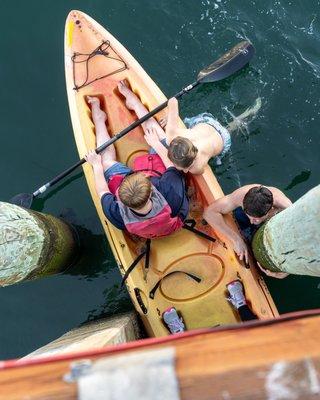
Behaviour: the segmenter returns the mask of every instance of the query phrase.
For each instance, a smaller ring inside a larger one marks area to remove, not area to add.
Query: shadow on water
[[[75,175],[65,180],[59,185],[56,188],[52,189],[47,189],[50,191],[43,197],[38,197],[33,200],[32,207],[35,211],[39,211],[39,212],[43,211],[45,203],[48,200],[60,191],[66,187],[73,182],[83,177],[83,170]]]
[[[95,309],[89,311],[87,320],[85,322],[93,321],[97,319],[104,318],[110,315],[127,312],[128,311],[133,310],[133,306],[130,300],[126,287],[120,288],[120,283],[119,285],[115,285],[111,288],[108,288],[103,291],[103,295],[105,299],[104,304],[100,305],[99,308]]]
[[[66,270],[64,274],[83,278],[87,281],[91,281],[95,278],[106,276],[106,283],[107,287],[103,290],[103,294],[104,302],[98,308],[88,311],[87,319],[84,323],[118,313],[122,313],[133,309],[127,290],[125,286],[121,288],[121,276],[115,264],[112,260],[113,258],[104,234],[97,235],[82,226],[74,224],[77,218],[72,210],[68,209],[60,217],[74,226],[79,236],[80,248],[79,257],[75,264]],[[107,279],[110,274],[114,276],[114,281],[112,285],[107,284]]]
[[[274,279],[267,276],[264,277],[268,286],[272,292],[272,296],[277,306],[279,313],[283,313],[288,312],[288,310],[292,311],[292,303],[295,303],[294,311],[319,308],[320,286],[320,282],[319,278],[296,275],[291,275],[284,279]],[[308,305],[306,309],[306,304]]]
[[[309,170],[303,170],[300,174],[295,176],[290,183],[284,190],[289,190],[296,186],[297,185],[304,182],[308,180],[311,175],[311,171]]]
[[[65,271],[62,275],[69,275],[81,278],[88,282],[93,280],[98,277],[106,279],[106,287],[103,291],[103,303],[96,308],[88,311],[87,319],[84,323],[118,313],[122,313],[131,310],[133,307],[125,286],[121,288],[121,276],[113,260],[113,257],[104,234],[95,234],[82,226],[76,224],[77,220],[77,216],[72,209],[66,209],[58,216],[73,226],[77,232],[80,245],[79,257],[76,262]],[[110,285],[109,279],[110,275],[114,276]]]

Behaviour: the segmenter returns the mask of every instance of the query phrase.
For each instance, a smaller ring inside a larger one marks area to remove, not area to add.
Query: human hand
[[[151,147],[155,148],[160,142],[157,132],[155,128],[151,127],[152,128],[146,129],[146,131],[144,137],[146,141]]]
[[[84,157],[86,161],[94,167],[96,165],[102,165],[102,161],[101,156],[100,154],[97,154],[95,150],[90,150]]]
[[[233,247],[235,252],[239,258],[240,261],[245,261],[245,262],[247,265],[249,260],[248,253],[248,249],[246,244],[243,239],[239,236],[236,240],[233,241]]]
[[[261,271],[262,271],[267,275],[278,279],[282,279],[288,276],[290,274],[283,272],[274,272],[267,269],[265,269],[261,266],[259,262],[257,262],[257,264]]]

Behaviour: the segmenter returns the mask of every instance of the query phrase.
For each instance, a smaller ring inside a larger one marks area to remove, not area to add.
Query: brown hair
[[[139,209],[143,207],[147,202],[150,196],[151,192],[151,183],[149,178],[142,173],[137,172],[126,176],[120,185],[118,193],[119,197],[123,204],[124,204],[130,208]]]
[[[252,217],[260,218],[264,216],[269,212],[273,205],[273,196],[271,191],[267,188],[263,186],[255,186],[248,191],[244,197],[243,202],[243,208],[245,213]]]
[[[168,157],[173,163],[179,167],[186,168],[190,167],[197,155],[198,150],[189,139],[182,137],[178,136],[172,140],[168,148]]]

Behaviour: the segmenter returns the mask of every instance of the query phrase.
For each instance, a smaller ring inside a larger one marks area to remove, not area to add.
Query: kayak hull
[[[240,322],[239,315],[229,304],[226,299],[226,283],[236,279],[241,279],[245,288],[246,296],[254,312],[262,319],[272,318],[278,315],[276,307],[264,282],[252,264],[248,269],[238,261],[228,240],[210,228],[202,219],[203,209],[215,199],[222,197],[223,193],[209,165],[202,176],[188,176],[188,185],[192,188],[190,217],[197,222],[196,228],[218,239],[214,243],[183,229],[167,237],[153,240],[151,244],[150,267],[146,275],[143,259],[130,274],[126,282],[128,290],[134,305],[141,317],[147,332],[151,336],[162,336],[170,334],[162,320],[162,313],[168,308],[174,306],[182,316],[188,329],[203,328]],[[151,110],[166,100],[165,96],[136,60],[108,31],[87,15],[79,11],[71,11],[67,19],[65,34],[65,65],[67,92],[72,123],[79,156],[83,157],[88,150],[96,147],[94,127],[91,116],[91,112],[86,101],[86,96],[98,96],[107,115],[107,128],[112,137],[136,120],[136,116],[126,108],[124,100],[116,87],[119,81],[125,79],[147,109]],[[104,215],[96,190],[91,166],[86,164],[83,167],[88,186],[95,206],[122,276],[140,252],[145,243],[119,230],[109,223]],[[135,157],[148,152],[148,146],[144,140],[142,128],[139,126],[115,143],[118,160],[131,166]],[[102,43],[107,54],[92,54]],[[226,216],[227,223],[234,229],[238,229],[231,216]],[[159,286],[152,299],[150,292],[160,280]],[[199,283],[186,274],[192,274],[200,278]],[[158,120],[164,115],[160,113],[155,116]]]

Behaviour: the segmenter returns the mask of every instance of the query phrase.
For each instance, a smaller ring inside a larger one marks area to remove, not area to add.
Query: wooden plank
[[[312,363],[316,385],[319,380],[319,365],[320,355],[319,336],[320,316],[315,316],[244,329],[205,333],[190,337],[183,337],[160,344],[150,345],[146,348],[150,350],[161,347],[174,346],[176,353],[176,372],[180,383],[181,399],[201,400],[208,399],[252,399],[251,390],[255,393],[260,390],[262,394],[254,399],[267,399],[267,392],[262,390],[266,381],[261,374],[267,374],[280,362],[285,362],[291,372],[298,371],[296,376],[302,376],[306,382],[307,371],[306,359]],[[0,399],[24,399],[27,395],[29,400],[40,399],[75,399],[77,395],[77,387],[75,383],[69,384],[64,382],[63,377],[70,369],[71,360],[63,360],[43,364],[9,369],[0,371]],[[304,393],[303,399],[315,398],[310,391],[311,379],[309,376],[309,393]],[[146,347],[137,349],[125,350],[118,352],[122,354],[140,350]],[[108,353],[91,358],[92,360],[103,357],[108,357]],[[118,354],[112,351],[111,355]]]

